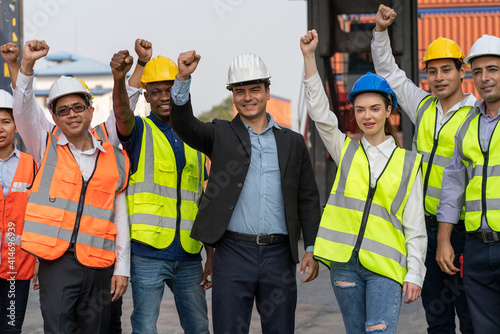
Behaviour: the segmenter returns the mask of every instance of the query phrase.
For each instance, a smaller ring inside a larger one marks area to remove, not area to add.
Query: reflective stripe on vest
[[[453,114],[439,130],[436,138],[437,106],[438,98],[433,96],[428,96],[420,102],[417,112],[415,126],[415,134],[413,140],[413,149],[422,155],[422,168],[424,187],[424,209],[431,214],[435,216],[441,195],[442,179],[444,168],[451,163],[452,158],[455,145],[454,141],[455,135],[471,110],[471,106],[465,106],[454,112]],[[463,209],[460,217],[463,219],[465,214]]]
[[[0,186],[0,214],[1,220],[0,247],[1,251],[0,258],[0,278],[5,279],[9,279],[13,278],[21,280],[27,280],[31,279],[33,275],[33,271],[36,261],[35,257],[21,250],[21,236],[24,226],[24,220],[26,208],[28,202],[29,190],[36,171],[36,166],[31,156],[20,151],[19,162],[12,181],[12,184],[7,197],[4,197],[2,188]]]
[[[497,123],[491,136],[488,148],[483,148],[480,143],[479,138],[481,138],[480,129],[480,118],[485,116],[479,110],[479,108],[474,108],[474,114],[468,117],[458,134],[457,143],[457,150],[466,168],[468,182],[465,191],[465,225],[468,232],[476,231],[481,227],[482,217],[484,216],[489,227],[495,231],[500,231],[500,194],[498,190],[500,186],[500,148],[500,131]]]
[[[372,271],[390,278],[402,284],[406,273],[406,257],[404,229],[402,222],[403,211],[420,166],[421,156],[414,152],[404,150],[396,147],[379,177],[374,188],[370,187],[370,168],[364,149],[360,143],[347,138],[342,150],[341,159],[331,194],[323,214],[314,249],[314,255],[328,264],[331,261],[344,263],[349,260],[354,250],[359,250],[359,258],[364,267]]]
[[[93,132],[94,136],[99,140],[99,139],[105,142],[109,142],[109,138],[108,133],[106,128],[105,123],[100,123],[93,128],[94,131]]]
[[[57,144],[57,139],[54,135],[50,135],[48,141],[45,155],[40,170],[35,179],[26,212],[25,225],[22,239],[23,249],[43,259],[52,260],[59,258],[68,248],[71,242],[75,241],[75,250],[78,261],[83,265],[96,268],[107,267],[113,264],[115,259],[114,248],[114,240],[117,232],[114,223],[115,196],[126,188],[129,168],[128,159],[122,151],[107,143],[103,143],[104,152],[98,150],[94,172],[88,181],[84,182],[81,173],[80,169],[67,145],[61,146]]]
[[[178,172],[174,153],[170,144],[165,136],[152,121],[147,118],[142,118],[144,127],[141,149],[137,170],[130,178],[130,182],[127,192],[127,200],[131,224],[131,235],[133,240],[147,244],[158,249],[165,249],[171,245],[175,237],[175,231],[179,229],[181,245],[187,253],[196,254],[201,250],[202,244],[189,236],[197,213],[199,200],[203,189],[205,157],[199,152],[184,144],[184,151],[186,162],[181,175],[180,185],[178,189]],[[178,203],[180,199],[180,218],[178,227]]]

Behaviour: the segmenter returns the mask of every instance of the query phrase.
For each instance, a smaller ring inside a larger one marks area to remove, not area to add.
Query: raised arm
[[[338,121],[336,116],[330,109],[329,101],[327,97],[317,70],[314,52],[318,44],[318,33],[313,29],[300,38],[300,47],[304,58],[305,76],[304,85],[305,83],[305,98],[308,114],[315,123],[319,133],[327,149],[336,163],[340,161],[340,155],[345,139],[345,135],[338,128]]]
[[[1,46],[0,49],[1,54],[8,67],[10,79],[11,79],[12,88],[14,89],[16,88],[18,73],[20,69],[20,66],[18,62],[19,50],[18,46],[14,43],[9,42]]]
[[[21,63],[22,67],[19,73],[16,88],[14,92],[14,104],[13,113],[17,128],[25,145],[36,163],[40,166],[45,150],[45,145],[47,137],[47,132],[41,127],[40,120],[40,113],[36,108],[40,108],[33,93],[33,83],[34,65],[37,60],[46,56],[49,50],[49,46],[43,41],[34,40],[26,42],[24,49],[24,57]]]
[[[152,43],[146,40],[142,39],[137,39],[135,42],[135,51],[138,57],[138,61],[133,73],[129,80],[129,84],[131,87],[140,88],[140,80],[144,70],[144,64],[150,60],[152,56]]]
[[[430,94],[414,84],[398,66],[393,55],[387,28],[392,25],[397,16],[396,12],[392,8],[382,5],[380,5],[375,18],[376,26],[371,44],[371,49],[372,57],[376,73],[386,79],[390,86],[397,95],[398,103],[414,124],[415,122],[417,109],[419,104],[424,98]]]
[[[201,58],[195,51],[190,51],[179,54],[178,65],[179,72],[176,77],[172,90],[171,120],[173,129],[185,143],[197,150],[198,150],[210,157],[214,138],[214,132],[213,128],[214,124],[201,122],[194,116],[189,95],[189,86],[191,74],[195,71]]]
[[[127,50],[115,53],[110,63],[113,75],[114,83],[112,97],[113,95],[113,109],[116,120],[116,127],[120,135],[124,137],[128,137],[131,135],[135,125],[135,119],[133,111],[130,108],[125,82],[126,74],[130,69],[134,60],[129,54]]]

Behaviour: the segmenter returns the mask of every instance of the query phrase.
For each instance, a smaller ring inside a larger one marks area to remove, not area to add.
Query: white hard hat
[[[231,63],[229,68],[228,73],[227,89],[232,90],[231,86],[240,84],[241,85],[251,83],[257,83],[266,81],[270,79],[271,77],[264,63],[261,58],[255,55],[247,53],[245,53],[237,56]]]
[[[88,87],[82,80],[72,77],[62,76],[53,83],[50,89],[49,94],[47,101],[47,108],[52,111],[54,101],[63,96],[75,94],[81,94],[85,95],[88,99],[89,104],[91,105],[93,97]]]
[[[465,64],[470,64],[472,59],[482,56],[488,56],[488,55],[500,57],[500,38],[485,34],[475,42],[471,48],[469,55],[464,59]]]
[[[13,109],[13,99],[11,94],[4,90],[0,90],[0,110],[1,108],[6,109]]]

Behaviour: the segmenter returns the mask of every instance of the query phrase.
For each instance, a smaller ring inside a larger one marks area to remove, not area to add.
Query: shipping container
[[[473,43],[484,34],[500,36],[500,7],[498,12],[482,13],[451,14],[429,15],[421,15],[424,17],[418,20],[419,28],[419,59],[423,59],[427,46],[434,40],[439,37],[446,37],[451,39],[458,43],[461,48],[463,53],[467,56]]]
[[[500,1],[496,0],[418,0],[418,8],[438,8],[461,7],[465,7],[486,6],[500,6]]]

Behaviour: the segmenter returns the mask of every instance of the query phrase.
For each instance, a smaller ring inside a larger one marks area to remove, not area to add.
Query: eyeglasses
[[[76,113],[80,113],[87,109],[87,108],[88,107],[83,104],[77,103],[70,107],[66,106],[64,106],[56,110],[55,114],[61,117],[69,115],[71,110],[72,110]]]

